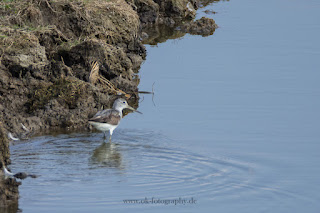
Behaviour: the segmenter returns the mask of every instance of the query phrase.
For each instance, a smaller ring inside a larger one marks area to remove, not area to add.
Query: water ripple
[[[150,131],[124,130],[120,129],[113,139],[113,143],[103,143],[101,133],[90,133],[39,137],[27,142],[18,143],[11,147],[13,163],[12,169],[35,173],[41,176],[35,181],[28,181],[21,190],[21,203],[27,203],[37,199],[42,206],[46,203],[57,202],[61,205],[69,205],[73,204],[90,206],[104,203],[113,206],[123,206],[123,199],[136,199],[155,196],[167,199],[181,197],[193,197],[204,200],[227,199],[246,194],[269,193],[269,196],[296,196],[292,193],[273,187],[274,184],[264,185],[256,181],[256,171],[262,166],[221,156],[207,156],[172,146],[173,142],[159,133]]]

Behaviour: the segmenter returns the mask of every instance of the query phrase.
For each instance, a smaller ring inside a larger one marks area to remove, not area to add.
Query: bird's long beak
[[[127,108],[135,112],[142,114],[141,112],[128,105]]]

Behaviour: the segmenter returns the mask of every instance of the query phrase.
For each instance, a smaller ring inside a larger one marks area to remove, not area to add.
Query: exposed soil
[[[0,33],[1,52],[0,71],[1,78],[0,83],[0,117],[8,131],[16,133],[22,131],[20,123],[35,131],[56,127],[63,128],[88,128],[87,118],[103,106],[109,107],[112,100],[112,91],[102,91],[89,83],[89,78],[92,62],[98,61],[100,70],[100,74],[110,81],[118,88],[132,95],[132,102],[137,96],[137,81],[132,80],[138,77],[135,75],[147,53],[138,38],[139,18],[135,11],[124,0],[102,1],[54,1],[38,0],[30,1],[26,4],[13,3],[9,10],[2,11],[6,16],[0,19],[1,28]]]
[[[16,179],[12,178],[8,178],[4,179],[3,177],[2,170],[0,172],[0,207],[3,206],[10,206],[7,208],[13,208],[17,207],[17,202],[19,194],[18,193],[18,187],[21,183],[17,182]],[[0,167],[2,168],[3,165],[6,165],[10,163],[10,158],[9,160],[10,155],[9,148],[9,142],[6,135],[6,132],[1,121],[0,122]]]
[[[173,32],[168,36],[162,36],[164,40],[182,36],[186,33],[209,35],[216,26],[212,19],[203,19],[193,22],[197,10],[202,3],[198,0],[90,0],[76,0],[72,1],[62,0],[27,0],[23,1],[17,0],[0,1],[0,155],[0,167],[10,164],[9,145],[7,135],[9,131],[16,137],[26,137],[22,124],[32,132],[41,131],[48,131],[59,128],[70,129],[89,129],[87,119],[103,107],[110,107],[113,102],[120,94],[115,91],[121,90],[131,105],[138,107],[138,90],[139,78],[137,74],[141,64],[146,56],[146,50],[141,40],[145,43],[155,43],[161,34],[167,30]],[[0,180],[0,206],[17,201],[19,182],[11,178]],[[94,62],[98,62],[99,72],[102,77],[110,82],[116,89],[109,89],[100,81],[92,83],[89,77]]]

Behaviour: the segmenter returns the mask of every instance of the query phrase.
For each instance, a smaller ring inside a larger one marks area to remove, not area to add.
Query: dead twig
[[[154,87],[155,81],[152,86],[152,101],[154,105],[155,107],[156,105],[154,101],[154,93],[155,95],[154,91]]]
[[[46,3],[48,7],[52,12],[57,13],[57,12],[53,9],[48,1],[49,0],[45,0]]]
[[[99,82],[103,85],[101,86],[104,87],[108,89],[110,91],[116,94],[117,95],[123,95],[127,98],[130,98],[131,96],[132,95],[128,94],[121,90],[117,88],[107,79],[99,74],[99,63],[96,61],[92,63],[91,66],[92,67],[89,78],[90,83],[94,85]]]
[[[138,91],[138,93],[143,94],[152,94],[152,101],[154,106],[156,106],[154,100],[154,93],[155,95],[154,91],[154,87],[155,81],[152,86],[152,92],[146,91]]]

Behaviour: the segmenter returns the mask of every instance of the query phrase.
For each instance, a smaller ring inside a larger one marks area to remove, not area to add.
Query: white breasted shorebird
[[[106,132],[109,131],[110,135],[109,140],[111,143],[111,139],[114,129],[116,129],[119,124],[121,119],[122,119],[122,110],[126,108],[142,114],[142,113],[136,110],[132,107],[128,105],[127,101],[124,99],[120,98],[116,100],[115,101],[112,108],[113,109],[105,109],[107,110],[98,111],[93,117],[89,119],[89,123],[93,126],[98,130],[104,132],[104,136],[106,139]]]

